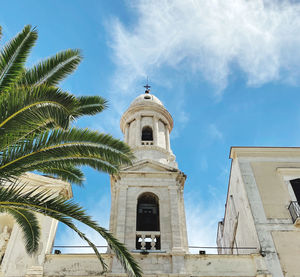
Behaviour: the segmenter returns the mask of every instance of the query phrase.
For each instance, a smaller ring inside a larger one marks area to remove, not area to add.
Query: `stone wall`
[[[174,255],[159,253],[152,253],[147,255],[137,254],[133,254],[135,258],[141,266],[145,276],[197,276],[202,277],[206,276],[223,277],[228,276],[250,277],[258,276],[262,277],[266,276],[266,269],[261,255],[196,255],[192,254],[178,255]],[[62,254],[58,255],[47,255],[43,272],[44,276],[55,277],[70,276],[126,276],[119,265],[119,271],[109,272],[101,275],[102,268],[95,255],[87,254]],[[103,258],[108,265],[112,265],[112,256],[104,253]]]

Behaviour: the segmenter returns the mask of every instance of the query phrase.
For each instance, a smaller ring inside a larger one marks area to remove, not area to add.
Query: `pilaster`
[[[141,116],[139,113],[136,118],[136,146],[139,146],[140,145],[141,137]]]
[[[128,187],[125,185],[121,185],[119,188],[117,193],[118,197],[118,201],[117,216],[116,215],[117,221],[116,232],[116,236],[120,241],[124,243],[125,241],[125,233],[126,215],[126,211],[127,193]]]
[[[153,135],[154,145],[157,146],[158,144],[158,118],[159,117],[155,116],[153,118],[153,127],[154,131],[153,129],[154,133],[153,131],[154,134]]]
[[[126,123],[125,132],[124,139],[125,143],[127,143],[128,145],[129,141],[129,125],[130,124]]]
[[[170,141],[169,132],[168,125],[165,126],[165,131],[166,145],[166,150],[170,152],[171,152],[170,147]]]
[[[264,256],[265,261],[268,269],[272,274],[272,276],[280,277],[284,277],[272,236],[269,230],[263,227],[267,224],[267,219],[265,213],[260,195],[251,166],[249,161],[239,161],[239,165],[245,188],[248,197],[250,208],[252,213],[257,234],[261,249],[260,251]]]
[[[182,245],[182,238],[180,224],[179,208],[178,201],[178,190],[177,186],[169,186],[170,206],[171,225],[172,245],[172,252],[180,252],[184,251]]]

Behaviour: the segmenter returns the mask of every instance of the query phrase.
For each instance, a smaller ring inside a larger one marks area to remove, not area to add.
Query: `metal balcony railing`
[[[259,249],[256,247],[228,247],[206,246],[188,246],[190,254],[203,255],[231,255],[250,254],[259,253]],[[136,250],[131,250],[131,252],[136,253],[142,253],[146,251],[148,253],[156,252],[160,253],[164,253],[167,251],[160,250],[160,237],[159,232],[152,232],[152,237],[150,241],[151,234],[150,236],[148,232],[144,232],[148,234],[147,236],[145,233],[144,240],[145,243],[142,250],[141,242],[142,238],[142,232],[138,232],[139,240],[140,240]],[[55,245],[50,253],[55,254],[86,254],[84,253],[92,254],[94,253],[93,249],[89,246],[85,245]],[[99,253],[108,253],[108,246],[97,246]],[[232,250],[232,253],[228,253],[227,249],[228,250]],[[153,242],[156,242],[154,247]],[[152,241],[152,247],[150,246]]]
[[[289,206],[288,208],[292,218],[294,224],[296,225],[300,225],[300,202],[298,201],[291,201]]]

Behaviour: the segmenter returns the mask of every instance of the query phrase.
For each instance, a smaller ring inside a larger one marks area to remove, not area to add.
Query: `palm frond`
[[[28,191],[24,191],[24,187],[17,188],[16,186],[12,186],[9,188],[4,188],[0,186],[0,207],[16,207],[19,209],[27,209],[47,215],[64,223],[74,230],[74,227],[71,219],[78,220],[96,231],[106,239],[110,247],[116,254],[124,268],[130,276],[141,276],[141,270],[128,251],[125,246],[116,239],[106,230],[98,225],[90,216],[86,215],[85,210],[73,201],[71,200],[66,200],[61,197],[56,197],[47,190],[38,191],[38,189]],[[82,233],[75,230],[81,237]]]
[[[102,273],[106,272],[108,268],[101,255],[97,248],[97,246],[88,239],[85,234],[78,229],[73,222],[73,221],[66,217],[64,218],[63,219],[60,215],[60,213],[53,213],[52,217],[58,220],[70,228],[78,234],[80,238],[87,242],[90,247],[92,248],[100,262],[102,266],[103,270],[103,271],[98,274],[102,275]]]
[[[62,128],[68,128],[72,112],[78,105],[77,99],[73,96],[67,93],[61,91],[57,88],[45,86],[40,86],[35,88],[25,87],[16,87],[13,89],[8,91],[0,96],[0,150],[10,144],[14,144],[15,143],[32,133],[37,133],[42,130],[59,127]]]
[[[62,109],[69,117],[72,111],[78,106],[78,102],[76,98],[72,95],[68,93],[64,92],[59,89],[54,87],[45,86],[33,87],[35,88],[27,87],[18,87],[12,89],[7,93],[0,95],[0,129],[6,131],[6,124],[11,120],[23,115],[23,113],[27,112],[26,116],[22,116],[27,120],[28,112],[34,112],[39,109],[56,107]],[[29,117],[28,121],[30,122],[33,120]],[[53,110],[49,110],[50,115]],[[66,120],[66,116],[62,119]]]
[[[21,115],[11,120],[6,124],[5,129],[0,130],[0,149],[3,150],[9,147],[14,147],[18,145],[24,141],[29,141],[30,139],[34,139],[34,135],[43,131],[51,129],[60,127],[61,128],[67,124],[69,120],[64,111],[54,106],[54,107],[41,108],[31,112],[24,111]],[[26,120],[26,116],[28,113],[28,120]],[[63,118],[66,118],[64,123]]]
[[[43,84],[47,84],[53,86],[57,85],[57,84],[71,73],[76,70],[77,66],[81,62],[82,58],[80,50],[76,49],[67,49],[69,50],[59,52],[54,56],[49,58],[42,61],[32,68],[25,71],[22,77],[18,83],[22,85],[26,85],[35,86]]]
[[[19,34],[6,45],[4,47],[0,53],[0,92],[2,92],[16,81],[19,77],[23,71],[25,61],[27,57],[37,38],[37,31],[31,29],[31,25],[27,25]]]
[[[80,97],[76,99],[75,97],[54,87],[49,87],[44,85],[32,88],[27,86],[21,87],[16,87],[8,91],[4,94],[0,95],[0,149],[3,149],[6,145],[14,143],[31,133],[37,133],[42,130],[59,127],[65,129],[69,126],[70,120],[76,117],[89,114],[90,115],[101,111],[106,105],[106,101],[102,98],[97,96],[87,97]]]
[[[78,97],[77,99],[79,103],[78,107],[74,110],[72,115],[75,117],[76,117],[84,115],[93,115],[102,112],[107,106],[107,101],[103,98],[99,96],[85,96],[81,97]]]
[[[61,167],[54,167],[40,168],[39,171],[45,174],[49,174],[53,176],[58,177],[65,181],[72,182],[70,183],[76,184],[80,186],[83,186],[83,181],[85,180],[83,172],[79,169],[71,165],[67,165],[69,166]]]
[[[117,172],[120,165],[131,163],[132,153],[129,147],[121,141],[113,138],[111,136],[102,134],[85,129],[73,128],[69,130],[60,130],[46,131],[36,135],[33,140],[22,141],[13,147],[8,147],[2,150],[2,160],[0,160],[0,176],[13,175],[20,175],[26,171],[35,170],[42,170],[52,167],[58,167],[63,168],[72,164],[76,166],[81,165],[88,165],[95,169],[113,174]],[[64,178],[66,176],[59,176]]]
[[[39,223],[36,216],[33,212],[15,207],[1,206],[1,203],[0,206],[0,213],[5,212],[13,216],[17,223],[20,227],[22,229],[23,235],[25,241],[25,245],[26,251],[30,254],[31,254],[35,253],[38,249],[40,234],[40,228]]]
[[[83,165],[88,166],[97,170],[105,172],[110,174],[114,174],[118,172],[118,168],[100,159],[95,158],[91,157],[87,157],[81,156],[82,157],[72,156],[61,158],[59,157],[55,159],[49,160],[44,160],[46,161],[41,160],[36,162],[32,162],[27,164],[24,162],[22,167],[18,167],[17,164],[9,165],[9,168],[6,170],[0,170],[0,176],[3,178],[7,178],[12,175],[18,176],[28,171],[34,171],[34,170],[42,172],[50,168],[55,167],[61,167],[61,168],[72,165],[79,166]],[[66,181],[72,181],[68,179],[69,176],[65,174],[62,174],[57,170],[56,175]]]
[[[33,212],[44,214],[62,222],[71,228],[92,247],[105,270],[106,266],[96,247],[75,225],[73,221],[77,220],[94,229],[107,240],[110,247],[116,254],[116,256],[130,276],[141,276],[141,270],[131,255],[122,243],[118,242],[108,231],[101,227],[87,215],[83,209],[72,201],[68,201],[46,190],[34,189],[21,185],[17,185],[17,179],[23,172],[35,170],[61,178],[82,185],[84,175],[76,166],[87,165],[98,170],[113,174],[118,172],[120,165],[131,163],[133,155],[129,147],[121,141],[110,136],[83,129],[69,128],[70,123],[73,119],[85,115],[91,115],[101,112],[107,105],[106,101],[99,96],[85,97],[76,97],[55,87],[59,82],[76,69],[81,60],[80,50],[67,50],[41,62],[31,69],[25,69],[24,65],[29,52],[37,38],[37,32],[27,25],[23,31],[7,44],[0,53],[0,213],[4,211],[13,215],[23,231],[28,253],[33,253],[37,251],[40,232],[37,219]]]

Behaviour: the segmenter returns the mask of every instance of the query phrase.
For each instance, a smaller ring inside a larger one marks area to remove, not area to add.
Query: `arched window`
[[[137,211],[137,231],[158,231],[160,230],[159,223],[159,207],[158,198],[155,194],[151,193],[148,192],[143,194],[138,198]]]
[[[160,236],[159,229],[160,231],[159,220],[159,204],[158,197],[152,193],[148,192],[143,194],[138,198],[137,209],[137,218],[136,227],[137,231],[136,240],[136,249],[141,250],[161,250],[160,240]]]
[[[146,127],[143,127],[142,132],[142,141],[153,141],[153,135],[152,128],[148,126],[144,126]]]

